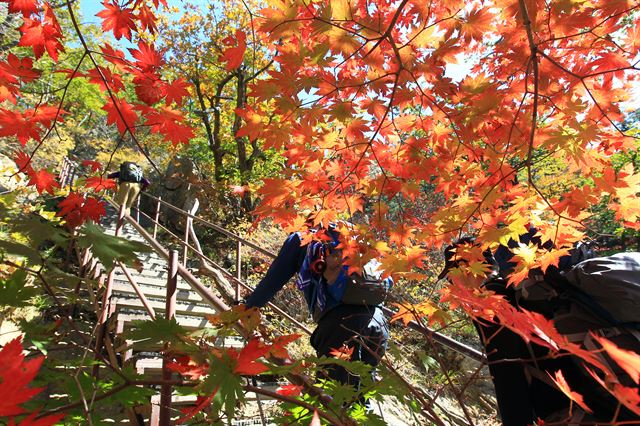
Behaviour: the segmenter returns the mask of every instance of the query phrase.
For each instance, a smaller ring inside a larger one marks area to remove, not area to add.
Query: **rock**
[[[165,201],[184,210],[188,210],[192,207],[196,197],[196,191],[193,184],[198,178],[195,163],[190,158],[177,156],[170,162],[164,175],[155,186],[155,193]],[[184,215],[167,208],[163,206],[161,216],[166,226],[174,230],[178,230],[183,232],[184,224]],[[150,211],[155,211],[155,206],[152,208],[146,208]]]

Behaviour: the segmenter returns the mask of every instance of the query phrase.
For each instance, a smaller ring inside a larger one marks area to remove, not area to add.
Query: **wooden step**
[[[166,288],[167,282],[167,278],[157,278],[146,276],[140,276],[132,272],[132,276],[135,280],[138,285],[143,286],[141,285],[159,288]],[[177,289],[191,290],[190,285],[183,280],[179,278],[177,284]],[[114,281],[130,283],[127,277],[123,275],[118,274],[114,274]]]
[[[212,315],[216,314],[217,312],[214,308],[209,305],[203,304],[199,304],[192,302],[178,300],[175,306],[176,313],[198,317]],[[133,297],[128,297],[125,295],[116,295],[111,296],[111,303],[116,303],[116,310],[119,311],[125,309],[144,311],[145,308],[141,301],[137,296]],[[156,315],[163,313],[165,310],[166,304],[164,300],[152,299],[148,299],[149,305],[156,313]]]
[[[199,329],[210,327],[209,322],[203,317],[195,317],[183,315],[176,315],[176,319],[177,323],[188,331],[201,330]],[[133,321],[139,320],[146,321],[150,320],[150,317],[146,314],[138,312],[132,313],[122,312],[118,312],[114,320],[114,328],[115,326],[115,322],[122,322],[125,330],[131,327]]]
[[[137,297],[137,294],[127,279],[126,283],[120,280],[116,281],[114,279],[113,287],[112,287],[114,295],[125,295],[131,297]],[[204,303],[202,297],[196,292],[190,289],[190,288],[179,288],[176,295],[178,301],[186,301],[200,303]],[[147,297],[154,298],[164,298],[166,295],[166,287],[154,286],[150,286],[138,283],[141,290]]]

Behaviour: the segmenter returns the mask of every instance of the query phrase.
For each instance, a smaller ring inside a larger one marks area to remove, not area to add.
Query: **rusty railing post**
[[[115,268],[114,264],[109,271],[107,277],[105,284],[105,289],[103,297],[101,310],[96,335],[95,349],[96,355],[102,350],[104,337],[106,333],[107,324],[110,314],[114,309],[110,305],[110,300],[112,295],[113,279]],[[120,235],[120,230],[123,225],[124,209],[124,205],[121,204],[114,234],[116,236]],[[96,364],[93,369],[93,373],[97,378],[98,369],[98,365]]]
[[[158,198],[155,215],[154,219],[153,238],[155,239],[157,235],[159,217],[161,208],[161,201],[162,199],[160,195]]]
[[[178,260],[178,252],[175,250],[171,250],[169,256],[165,315],[168,320],[174,317],[175,313],[177,296]],[[161,387],[159,426],[166,426],[170,425],[171,415],[172,385],[164,383]],[[165,343],[162,367],[162,377],[164,381],[171,381],[172,373],[167,366],[170,361],[168,353],[168,343]]]

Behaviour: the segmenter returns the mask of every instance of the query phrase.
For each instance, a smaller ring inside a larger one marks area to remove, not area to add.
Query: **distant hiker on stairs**
[[[125,214],[129,214],[131,207],[135,201],[141,190],[144,191],[150,185],[150,181],[143,176],[142,168],[137,163],[126,161],[121,164],[118,172],[114,172],[108,175],[108,178],[114,179],[118,179],[119,186],[115,201],[121,206],[125,205]]]

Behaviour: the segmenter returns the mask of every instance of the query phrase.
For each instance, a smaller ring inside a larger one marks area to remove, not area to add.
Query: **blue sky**
[[[104,8],[101,0],[80,0],[80,8],[82,12],[83,16],[83,22],[92,23],[100,23],[100,19],[94,15]],[[184,3],[189,3],[202,6],[206,5],[211,3],[211,0],[191,0],[187,1],[183,0],[167,0],[168,5],[171,7],[175,6],[180,7]]]

